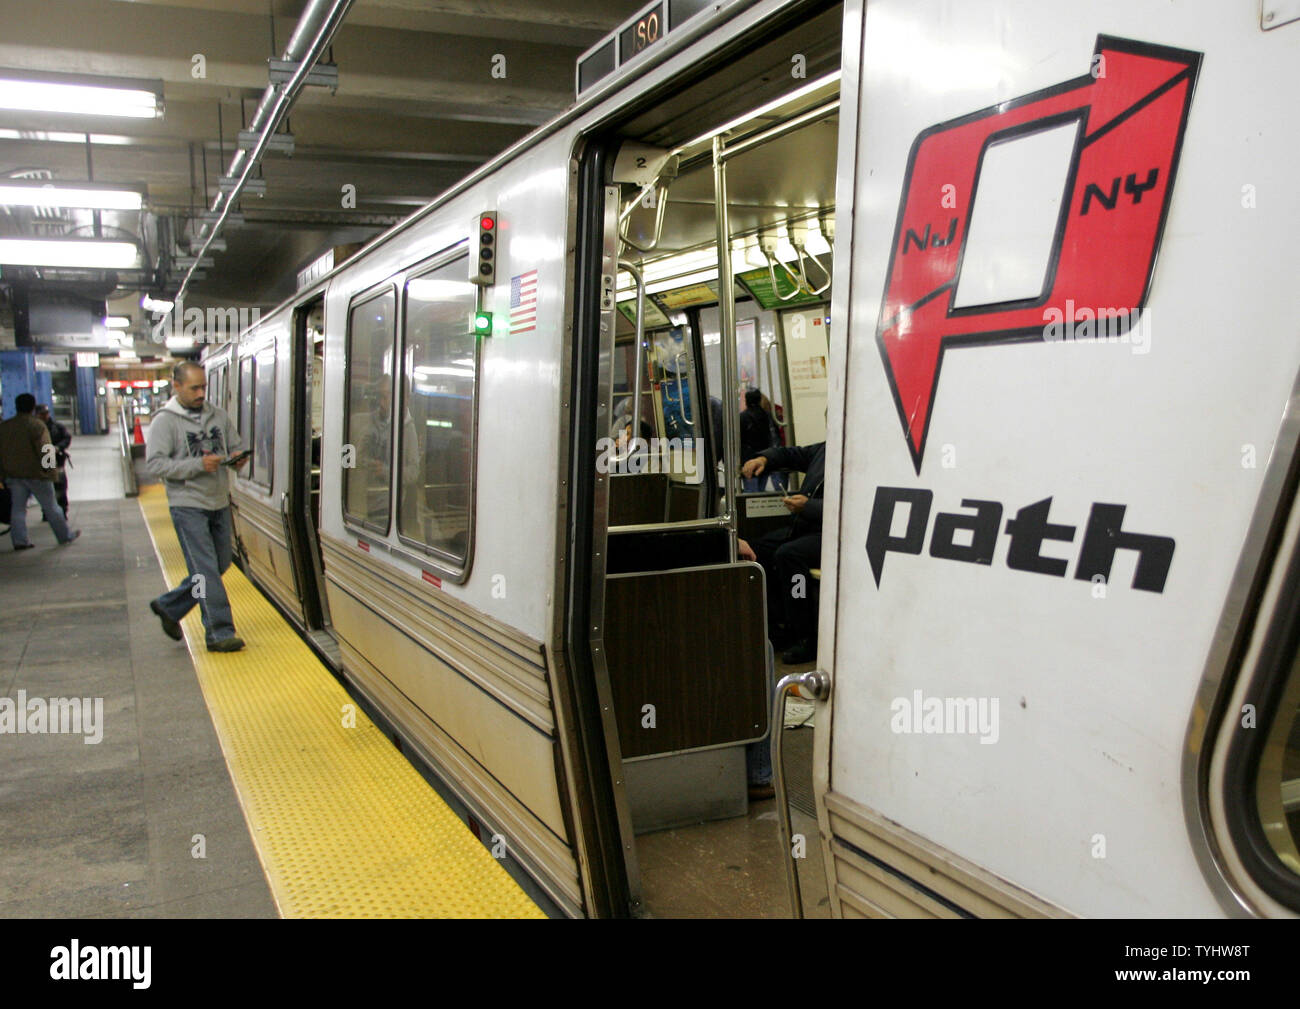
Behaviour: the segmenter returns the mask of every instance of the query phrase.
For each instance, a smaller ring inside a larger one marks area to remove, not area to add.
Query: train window
[[[1282,544],[1262,592],[1255,634],[1245,654],[1241,673],[1248,678],[1240,687],[1236,702],[1227,708],[1220,736],[1223,747],[1214,759],[1223,763],[1219,782],[1227,828],[1235,851],[1252,879],[1269,897],[1294,910],[1300,910],[1300,601],[1300,544],[1294,534],[1300,519],[1300,502],[1291,505]]]
[[[254,438],[251,477],[253,482],[269,490],[272,483],[272,470],[274,454],[275,380],[276,363],[274,345],[256,354],[253,433]]]
[[[253,434],[253,378],[254,360],[251,355],[240,360],[238,417],[237,422],[242,441],[245,447],[251,447]]]
[[[1260,760],[1256,784],[1256,806],[1265,834],[1279,861],[1291,872],[1300,877],[1300,654],[1293,660],[1287,687],[1283,694],[1282,703],[1266,738]]]
[[[346,352],[345,385],[343,496],[344,514],[348,520],[385,535],[389,530],[392,477],[392,420],[395,295],[391,289],[353,305],[350,311]]]
[[[399,463],[398,536],[464,566],[469,554],[472,520],[477,362],[477,339],[473,327],[477,289],[465,279],[464,256],[449,262],[406,283],[403,343],[403,392]]]

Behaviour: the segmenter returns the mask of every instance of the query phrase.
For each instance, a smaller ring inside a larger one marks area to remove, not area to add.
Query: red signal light
[[[485,216],[480,219],[480,226],[485,230],[491,230],[495,227],[495,222],[493,218]]]

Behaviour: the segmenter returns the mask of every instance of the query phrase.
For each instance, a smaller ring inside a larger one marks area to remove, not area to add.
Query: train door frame
[[[294,307],[290,329],[289,434],[289,469],[284,501],[285,533],[300,592],[304,620],[308,630],[326,630],[329,626],[329,612],[324,590],[324,576],[317,530],[312,516],[311,483],[312,457],[311,388],[314,348],[306,323],[317,306],[324,310],[324,297],[322,293]]]

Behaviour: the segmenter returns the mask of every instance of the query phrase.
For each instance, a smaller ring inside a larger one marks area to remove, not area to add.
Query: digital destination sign
[[[715,0],[657,0],[580,56],[577,62],[575,80],[576,92],[579,97],[588,89],[664,39],[668,34],[694,15],[708,8],[722,6]]]

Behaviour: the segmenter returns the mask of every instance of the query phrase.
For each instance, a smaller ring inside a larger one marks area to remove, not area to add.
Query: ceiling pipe
[[[223,178],[237,180],[229,192],[218,192],[211,206],[211,213],[219,215],[214,222],[202,225],[197,236],[204,241],[196,256],[196,263],[188,269],[178,289],[175,300],[179,302],[183,297],[200,261],[208,251],[251,175],[265,154],[271,137],[277,130],[297,98],[309,73],[330,44],[350,9],[354,0],[312,0],[300,18],[283,54],[283,60],[300,64],[292,78],[283,85],[269,84],[247,129],[258,134],[257,142],[251,150],[237,149]]]

